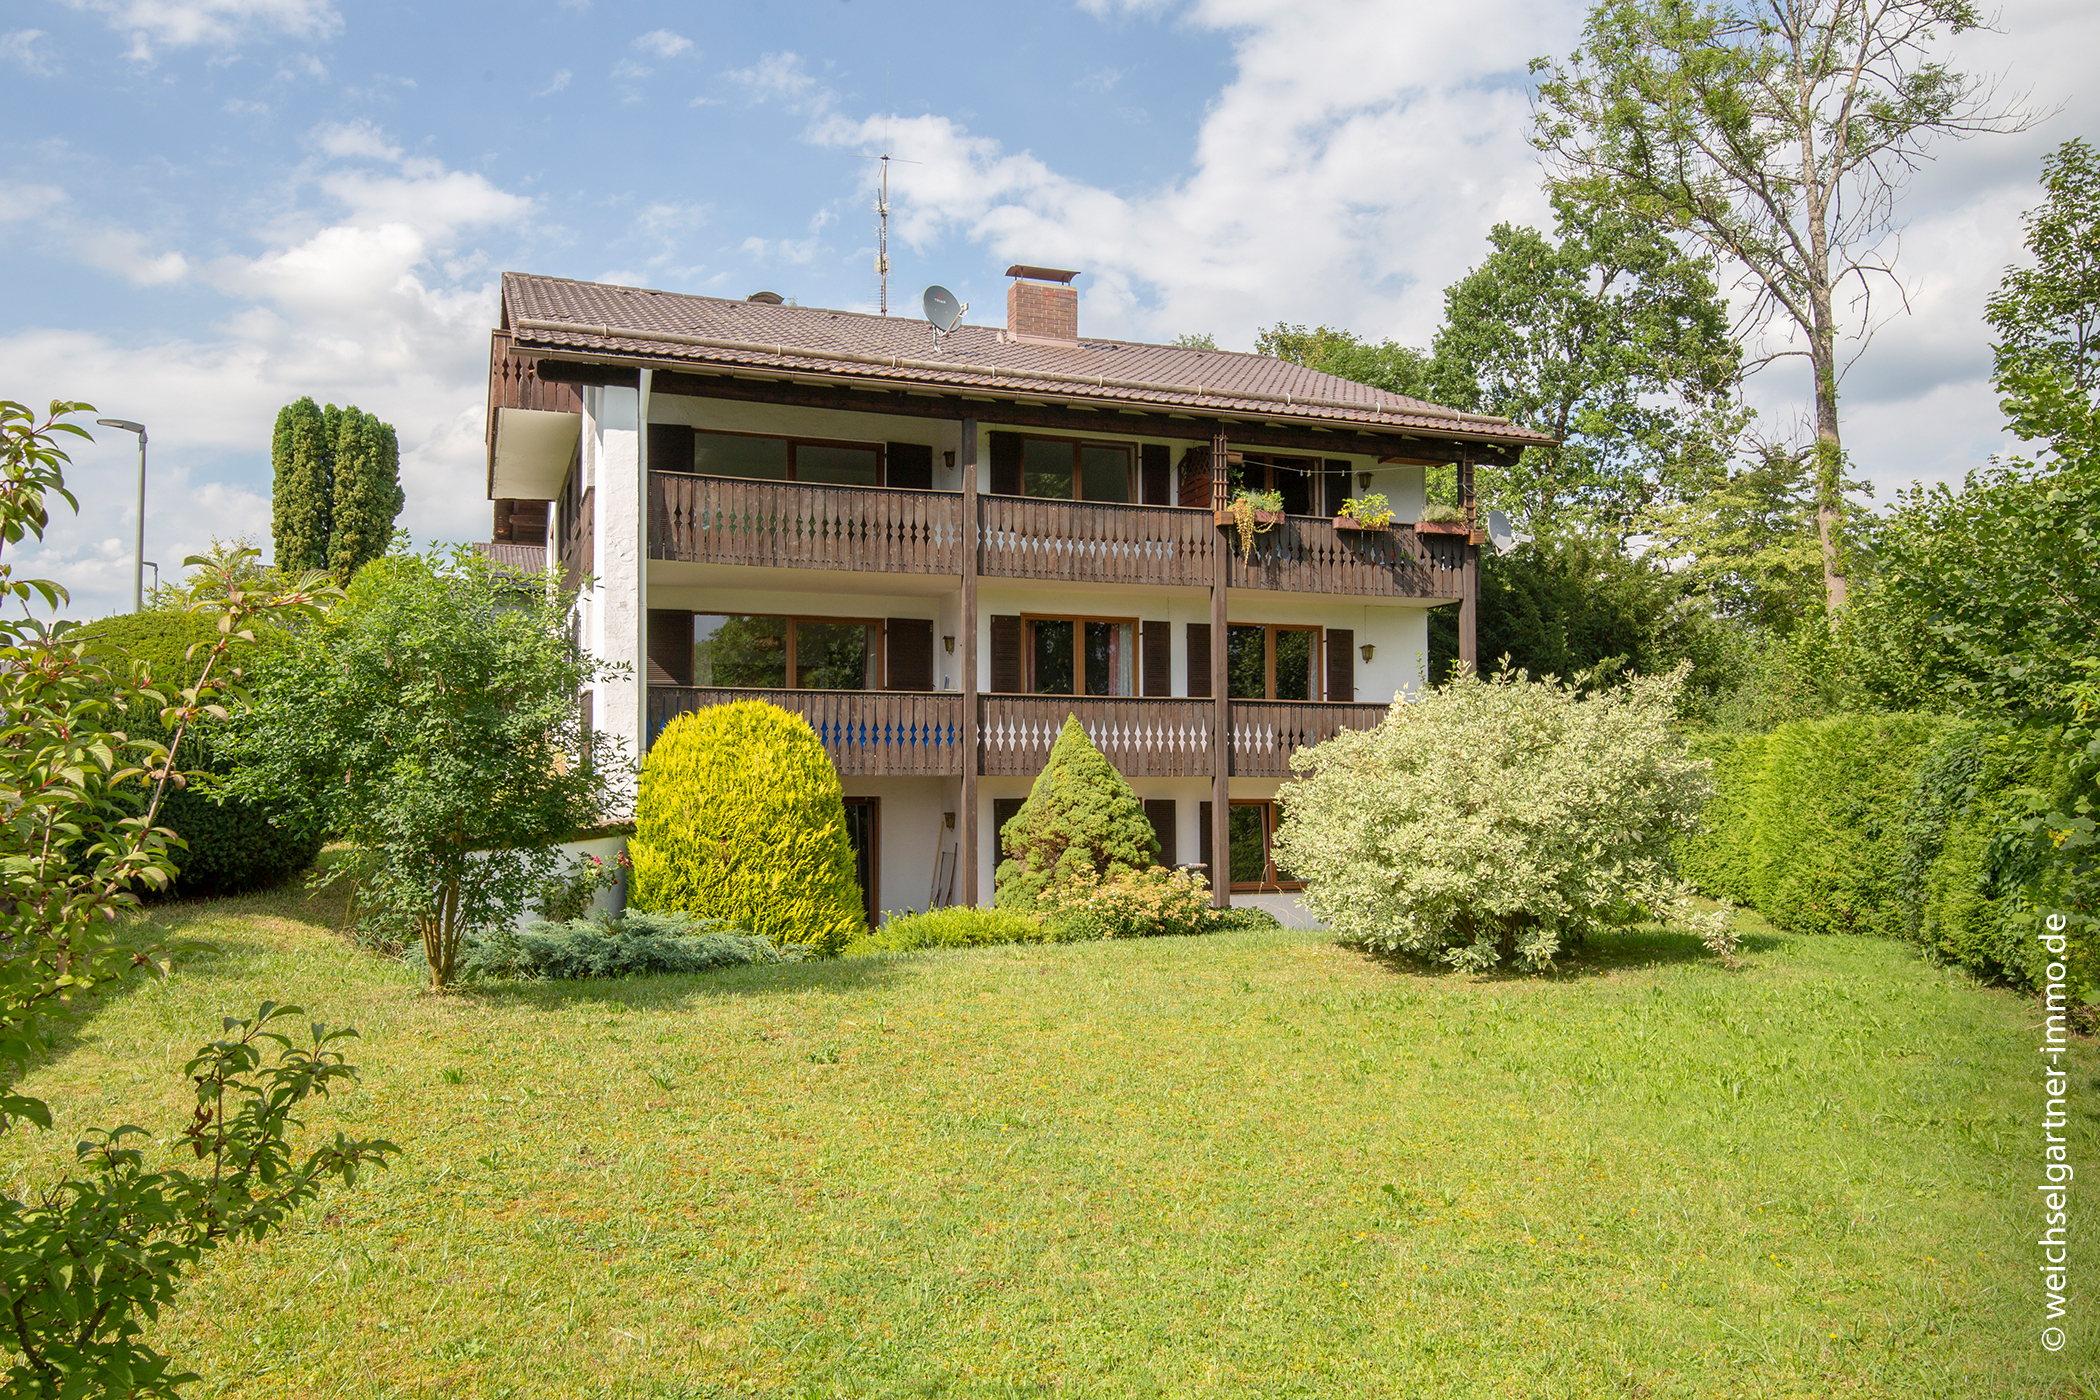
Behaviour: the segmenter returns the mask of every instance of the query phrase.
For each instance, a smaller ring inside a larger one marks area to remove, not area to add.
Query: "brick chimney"
[[[1005,274],[1015,279],[1010,285],[1008,296],[1008,333],[1022,341],[1071,346],[1077,344],[1077,290],[1070,285],[1079,272],[1015,264]]]

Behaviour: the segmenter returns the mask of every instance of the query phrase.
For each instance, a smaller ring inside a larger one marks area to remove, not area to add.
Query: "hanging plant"
[[[1238,532],[1243,555],[1252,555],[1256,535],[1267,531],[1283,519],[1283,503],[1280,491],[1241,491],[1231,502],[1229,515]]]

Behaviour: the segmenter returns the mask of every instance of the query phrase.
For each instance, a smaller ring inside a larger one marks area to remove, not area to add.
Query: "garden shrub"
[[[695,919],[685,914],[632,911],[609,919],[573,919],[563,922],[536,921],[524,929],[506,928],[469,934],[461,969],[483,977],[561,979],[609,978],[652,974],[700,972],[720,967],[781,961],[781,952],[770,940],[715,920]]]
[[[1048,935],[1057,941],[1199,934],[1216,928],[1207,878],[1196,869],[1167,870],[1155,867],[1137,871],[1119,871],[1102,879],[1086,869],[1044,891],[1040,902]]]
[[[1209,932],[1220,932],[1251,929],[1269,930],[1283,928],[1281,920],[1268,910],[1256,906],[1237,905],[1211,911]]]
[[[630,901],[639,910],[683,912],[739,925],[782,943],[834,954],[866,929],[838,774],[805,720],[766,702],[751,699],[684,715],[667,725],[642,763],[632,839]]]
[[[1133,790],[1093,744],[1075,718],[1069,715],[1047,762],[1018,813],[1007,824],[1002,834],[1006,859],[996,868],[995,885],[997,905],[1025,913],[1038,910],[1047,888],[1077,879],[1082,872],[1097,877],[1151,868],[1159,856],[1158,840]]]
[[[1298,778],[1282,791],[1276,862],[1308,882],[1304,899],[1344,940],[1478,970],[1513,961],[1533,969],[1549,966],[1565,945],[1645,911],[1694,930],[1723,958],[1734,948],[1729,910],[1700,910],[1676,870],[1673,843],[1691,833],[1710,790],[1706,763],[1690,757],[1671,726],[1686,672],[1672,672],[1582,694],[1575,686],[1505,670],[1490,678],[1462,677],[1393,710],[1371,731],[1350,731],[1292,756]]]
[[[894,914],[851,946],[848,952],[901,951],[947,947],[974,947],[1042,941],[1045,937],[1041,919],[1007,909],[958,906],[922,912]]]
[[[218,722],[203,719],[191,725],[176,758],[187,785],[168,788],[157,823],[176,832],[187,845],[169,851],[178,873],[172,889],[182,895],[228,894],[275,884],[312,865],[325,838],[320,824],[286,804],[215,791],[215,781],[234,767],[214,752],[222,736]],[[168,607],[157,607],[88,624],[81,632],[92,653],[113,659],[129,656],[149,663],[155,684],[170,704],[179,703],[178,691],[195,681],[203,659],[187,657],[189,647],[213,635],[210,620]],[[125,714],[122,722],[129,731],[167,743],[173,737],[151,706]],[[267,664],[267,649],[249,667]]]

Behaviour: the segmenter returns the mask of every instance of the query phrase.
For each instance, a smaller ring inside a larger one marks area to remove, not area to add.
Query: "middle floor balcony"
[[[1231,777],[1290,777],[1290,754],[1349,729],[1370,729],[1386,716],[1389,706],[1375,703],[1231,700],[1227,733],[1218,734],[1216,703],[1208,699],[986,694],[978,696],[977,772],[983,776],[1033,777],[1041,771],[1068,716],[1077,718],[1103,756],[1125,777],[1211,777],[1223,759]],[[959,776],[964,772],[964,696],[955,692],[827,691],[651,685],[648,689],[648,734],[650,743],[675,716],[745,699],[763,700],[800,715],[810,724],[842,777]]]
[[[980,495],[976,539],[965,539],[963,497],[955,492],[810,484],[651,472],[648,554],[651,559],[791,569],[959,576],[970,556],[980,577],[1147,586],[1207,587],[1215,583],[1220,550],[1225,552],[1229,588],[1438,601],[1460,598],[1465,547],[1461,537],[1396,525],[1384,530],[1342,530],[1327,516],[1289,516],[1257,537],[1254,551],[1244,555],[1210,510],[990,495]]]

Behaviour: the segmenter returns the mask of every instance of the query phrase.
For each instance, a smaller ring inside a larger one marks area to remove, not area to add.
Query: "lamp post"
[[[147,431],[143,424],[128,420],[104,418],[96,420],[99,425],[136,433],[139,446],[139,463],[136,506],[134,589],[134,612],[143,611],[143,533],[145,496]]]

